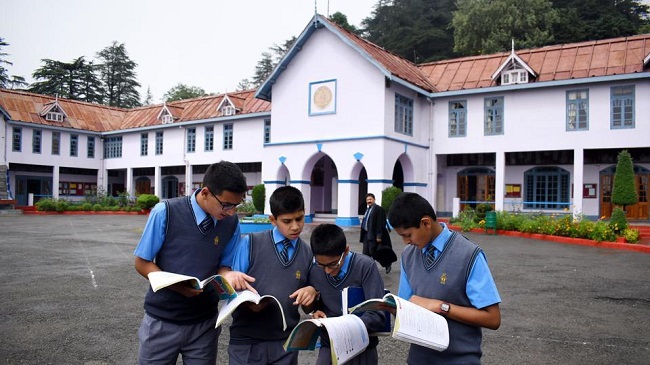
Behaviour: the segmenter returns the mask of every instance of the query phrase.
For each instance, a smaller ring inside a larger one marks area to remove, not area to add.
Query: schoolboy
[[[316,265],[312,266],[310,273],[310,282],[320,293],[320,299],[312,306],[314,318],[334,317],[342,315],[341,292],[344,287],[360,287],[364,290],[365,299],[380,298],[384,295],[384,283],[375,263],[369,256],[358,254],[350,251],[344,232],[341,228],[333,224],[321,224],[314,229],[311,235],[310,242]],[[370,344],[366,350],[353,358],[347,364],[361,365],[366,364],[378,364],[378,355],[376,347],[379,339],[375,336],[370,336]],[[369,333],[381,331],[385,321],[385,312],[369,311],[360,316]],[[328,338],[325,334],[321,339],[321,346],[316,364],[321,365],[328,365],[332,363],[330,347]]]
[[[482,332],[481,327],[497,330],[501,322],[499,304],[501,300],[483,252],[480,247],[456,232],[452,232],[442,223],[438,223],[434,210],[427,200],[415,193],[402,193],[393,201],[388,216],[390,223],[408,246],[404,249],[401,259],[401,271],[398,295],[403,298],[446,317],[449,326],[450,340],[449,347],[441,352],[412,344],[410,348],[407,363],[412,364],[480,364]]]
[[[309,306],[317,296],[316,290],[311,286],[307,286],[309,269],[312,264],[313,256],[310,248],[299,236],[304,228],[305,211],[302,193],[293,186],[284,186],[275,190],[269,200],[271,212],[270,221],[274,225],[272,229],[243,236],[236,251],[233,269],[247,274],[255,278],[253,286],[260,295],[273,295],[281,302],[286,319],[287,329],[282,329],[279,309],[273,305],[266,306],[253,304],[243,305],[233,312],[228,351],[230,365],[259,364],[298,364],[298,352],[285,352],[283,344],[292,330],[300,320],[299,306]]]
[[[234,248],[240,237],[240,230],[235,208],[240,204],[247,190],[246,180],[241,170],[234,163],[222,161],[209,166],[203,178],[203,187],[197,190],[190,196],[175,198],[157,204],[151,211],[135,252],[135,270],[145,278],[151,272],[161,270],[203,278],[216,274],[221,268],[231,266]],[[139,364],[174,364],[180,353],[185,364],[216,364],[218,338],[222,327],[215,329],[219,297],[213,286],[209,286],[202,290],[196,290],[186,282],[181,282],[154,293],[149,286],[144,303],[145,312],[139,332]],[[226,277],[229,281],[238,283],[239,288],[249,287],[246,282],[253,279],[241,273],[229,272]]]

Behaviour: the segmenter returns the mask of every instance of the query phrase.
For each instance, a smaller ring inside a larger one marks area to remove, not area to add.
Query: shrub
[[[639,230],[630,228],[626,228],[622,233],[623,237],[625,237],[626,241],[630,243],[637,243],[640,239],[640,234]]]
[[[141,209],[145,209],[148,210],[152,208],[159,202],[159,198],[155,195],[151,194],[141,194],[137,199],[137,204]]]
[[[92,205],[92,210],[95,211],[100,211],[102,210],[102,206],[101,205],[97,203],[97,204]]]
[[[68,208],[68,203],[64,200],[58,200],[56,203],[56,205],[55,210],[58,212],[62,212],[67,210]]]
[[[54,199],[48,198],[44,198],[35,203],[36,209],[40,211],[55,211],[56,207],[56,202]]]
[[[237,207],[237,213],[244,214],[249,216],[254,214],[256,213],[256,209],[252,201],[247,201],[241,205]]]
[[[474,221],[477,222],[484,221],[487,212],[490,211],[494,210],[494,209],[491,204],[487,203],[481,203],[476,206]]]
[[[265,188],[264,184],[257,184],[253,189],[251,195],[252,193],[252,201],[255,209],[259,212],[264,212],[265,206]]]
[[[475,211],[469,207],[459,213],[457,220],[458,225],[460,226],[463,231],[467,232],[474,228],[478,228],[479,226],[477,222],[475,222]]]
[[[401,193],[402,193],[402,190],[394,186],[392,186],[387,188],[382,191],[382,197],[381,206],[387,213],[392,205],[392,204],[396,197]]]
[[[609,222],[611,228],[617,235],[621,235],[623,231],[624,231],[628,228],[628,224],[626,219],[625,212],[620,207],[616,207],[613,211],[611,216],[610,223]]]
[[[81,210],[86,211],[88,211],[92,210],[92,204],[88,202],[81,204]]]

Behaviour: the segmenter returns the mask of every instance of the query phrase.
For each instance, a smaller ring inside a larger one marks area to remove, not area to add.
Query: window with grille
[[[570,193],[570,175],[568,171],[558,167],[537,167],[524,172],[525,184],[525,196],[524,209],[531,209],[562,210],[566,208],[570,208],[570,203],[569,199]]]
[[[484,135],[503,135],[504,111],[504,101],[503,97],[493,97],[489,98],[485,98]]]
[[[461,101],[453,101],[449,102],[449,137],[462,137],[466,136],[466,99]]]
[[[143,156],[148,156],[148,133],[141,133],[140,150],[140,155]]]
[[[109,137],[104,140],[104,158],[122,158],[122,136],[116,136],[114,137]]]
[[[188,128],[187,131],[187,153],[191,153],[195,152],[196,146],[196,128]]]
[[[158,155],[162,155],[163,153],[163,133],[162,131],[158,131],[157,133],[156,131],[155,148],[155,154]]]
[[[395,96],[395,132],[411,136],[413,135],[413,99],[397,94]]]
[[[42,131],[40,130],[33,130],[32,148],[32,152],[38,154],[42,153],[41,152],[42,140]]]
[[[635,110],[635,89],[634,85],[628,85],[626,86],[612,87],[610,96],[611,100],[611,129],[628,128],[634,128],[635,124],[635,120],[634,116]]]
[[[205,129],[205,152],[209,152],[214,150],[214,127],[212,126],[206,126]]]
[[[568,131],[581,130],[588,130],[588,111],[589,107],[588,100],[588,90],[577,90],[567,91],[566,101],[567,109],[567,125],[566,127]]]
[[[223,149],[226,150],[232,150],[233,148],[233,125],[234,124],[230,123],[228,124],[224,124],[223,129]]]

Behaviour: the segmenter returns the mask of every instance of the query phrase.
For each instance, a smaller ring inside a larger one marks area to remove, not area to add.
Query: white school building
[[[650,186],[650,34],[521,50],[418,64],[405,60],[340,28],[322,16],[316,14],[264,84],[256,89],[130,109],[122,109],[0,88],[0,199],[16,199],[19,205],[27,205],[29,196],[79,200],[97,188],[114,195],[152,193],[164,199],[185,195],[200,186],[207,165],[220,160],[234,161],[243,169],[249,185],[265,184],[267,199],[275,188],[289,183],[304,193],[308,222],[321,213],[334,216],[338,225],[358,225],[368,191],[374,193],[380,203],[383,189],[392,186],[427,197],[440,216],[450,216],[455,212],[487,201],[498,210],[580,214],[592,219],[610,216],[612,183],[619,151],[627,150],[633,157],[639,203],[628,208],[628,220],[649,220],[648,193]]]

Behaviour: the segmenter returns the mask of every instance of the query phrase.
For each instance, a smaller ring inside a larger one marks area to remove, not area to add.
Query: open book
[[[347,314],[350,312],[350,309],[366,300],[363,288],[359,287],[346,287],[341,291],[342,297],[342,313]],[[380,331],[376,332],[370,333],[371,336],[387,336],[391,334],[391,313],[385,310],[385,322],[383,327]],[[384,289],[385,294],[389,293],[388,289]],[[363,313],[360,311],[354,314],[360,315]]]
[[[380,311],[390,311],[395,317],[395,323],[392,333],[392,337],[396,339],[426,347],[439,351],[444,351],[449,346],[449,331],[446,319],[442,316],[399,297],[393,294],[387,294],[381,299],[369,299],[351,309],[350,314],[371,310]]]
[[[355,315],[342,315],[344,316],[316,319],[308,319],[302,321],[294,328],[283,346],[285,351],[314,350],[317,342],[324,328],[329,336],[332,364],[343,364],[365,350],[369,344],[369,339],[365,325],[361,319]]]
[[[260,295],[248,290],[244,290],[235,292],[235,296],[227,301],[221,308],[219,312],[215,328],[221,325],[229,315],[231,315],[240,304],[247,302],[251,302],[257,304],[268,302],[267,305],[277,305],[281,314],[283,325],[283,330],[286,330],[287,326],[286,322],[286,318],[281,304],[277,298],[271,295],[266,295],[260,296]]]
[[[212,282],[220,297],[220,299],[227,299],[232,298],[236,295],[235,291],[225,278],[220,275],[213,275],[203,280],[190,276],[163,271],[157,271],[148,273],[148,277],[153,291],[155,292],[161,289],[180,282],[188,281],[193,288],[198,289],[203,289],[208,284]]]

